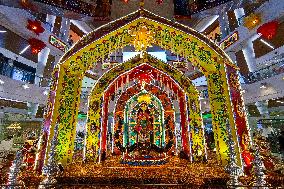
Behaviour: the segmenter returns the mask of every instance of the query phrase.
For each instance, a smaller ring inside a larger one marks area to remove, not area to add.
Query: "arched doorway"
[[[183,152],[188,156],[190,156],[190,149],[188,127],[188,122],[186,108],[187,110],[186,97],[191,101],[189,109],[195,117],[190,118],[193,123],[194,121],[197,132],[192,135],[199,135],[200,137],[193,141],[193,145],[198,144],[201,152],[200,156],[206,157],[206,154],[204,146],[204,142],[202,120],[200,113],[200,109],[198,92],[189,79],[184,76],[178,70],[167,64],[149,55],[144,55],[143,59],[139,55],[131,60],[118,65],[104,74],[95,85],[90,95],[89,100],[88,120],[87,125],[86,148],[85,153],[86,159],[92,159],[99,162],[99,150],[102,154],[106,149],[106,138],[107,132],[106,121],[107,107],[109,99],[109,92],[111,95],[114,91],[113,86],[117,89],[124,85],[127,80],[131,80],[136,77],[133,73],[137,73],[137,69],[143,69],[149,71],[158,72],[155,74],[155,80],[163,79],[164,80],[168,79],[168,81],[172,80],[171,89],[176,91],[177,95],[178,95],[181,112],[181,121],[182,143]],[[125,75],[126,73],[125,79],[119,79],[121,75]],[[118,120],[122,121],[124,116],[120,115]],[[96,149],[96,156],[94,156],[94,149]],[[98,105],[102,103],[102,107]],[[124,105],[121,106],[120,109],[122,109]],[[123,113],[121,111],[116,113]],[[112,83],[118,83],[115,85]],[[97,127],[98,124],[101,127]],[[121,128],[122,124],[120,124]]]

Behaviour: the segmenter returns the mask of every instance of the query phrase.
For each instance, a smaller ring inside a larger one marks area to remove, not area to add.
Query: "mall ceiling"
[[[43,14],[50,14],[65,17],[76,20],[81,20],[87,22],[93,29],[111,20],[119,18],[137,10],[140,6],[142,1],[144,1],[144,8],[156,14],[169,19],[175,19],[193,28],[202,20],[210,16],[218,14],[222,11],[227,11],[253,2],[253,3],[264,0],[172,0],[100,0],[1,0],[0,4],[17,8],[25,9],[33,14],[37,13],[38,15]]]

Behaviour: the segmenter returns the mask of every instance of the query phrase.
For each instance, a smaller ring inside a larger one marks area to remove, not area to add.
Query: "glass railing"
[[[51,79],[38,76],[34,76],[37,78],[35,80],[37,81],[35,82],[37,86],[38,85],[40,87],[50,87],[50,86],[52,82],[52,80]]]
[[[249,73],[247,76],[242,76],[243,79],[245,83],[252,83],[266,79],[282,73],[284,73],[284,58],[281,59],[275,60],[274,60],[272,64],[268,66],[257,71]],[[265,63],[263,64],[267,64],[269,63]]]
[[[203,89],[205,90],[201,90],[200,93],[200,98],[206,99],[210,97],[209,96],[208,89]]]
[[[35,79],[35,73],[33,72],[28,71],[22,68],[16,66],[13,64],[17,63],[17,65],[20,65],[21,63],[15,61],[10,59],[3,56],[1,56],[0,59],[0,74],[15,80],[21,81],[27,83],[33,84]]]

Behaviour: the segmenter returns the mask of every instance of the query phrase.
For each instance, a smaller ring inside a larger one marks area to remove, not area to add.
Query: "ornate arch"
[[[151,94],[157,97],[161,102],[163,106],[164,110],[164,117],[166,117],[170,116],[170,118],[172,123],[174,122],[173,117],[174,111],[173,104],[171,100],[167,95],[165,91],[154,85],[145,85],[145,87],[144,89],[150,93],[148,94]],[[120,115],[122,116],[122,119],[124,119],[124,115],[119,112],[122,112],[125,105],[130,98],[135,95],[139,93],[141,88],[141,85],[138,84],[128,88],[126,91],[124,91],[117,101],[115,110],[116,114],[114,116],[114,120],[118,120],[117,116]],[[114,128],[114,133],[116,132],[117,128]],[[175,128],[170,128],[173,129]]]
[[[143,9],[141,9],[135,12],[101,27],[85,36],[77,43],[62,57],[53,77],[53,86],[50,93],[48,104],[48,108],[46,113],[43,132],[49,136],[48,141],[44,141],[42,146],[47,146],[47,152],[48,152],[53,134],[54,125],[59,124],[59,130],[57,152],[57,160],[64,164],[72,162],[72,155],[74,132],[76,124],[80,98],[80,93],[81,81],[87,70],[93,67],[93,63],[103,60],[109,54],[117,49],[133,43],[135,40],[135,35],[130,35],[140,30],[138,29],[142,26],[146,26],[153,35],[153,39],[152,43],[179,55],[183,57],[201,70],[202,73],[206,76],[209,88],[209,95],[213,117],[213,127],[216,134],[215,138],[218,142],[217,148],[218,160],[223,164],[227,164],[229,150],[227,142],[228,140],[228,134],[226,128],[228,124],[230,125],[234,141],[238,144],[236,132],[234,115],[231,105],[231,101],[226,74],[226,67],[230,66],[233,70],[237,70],[237,68],[223,51],[219,47],[204,36],[192,29],[183,25],[158,16]],[[97,109],[100,105],[100,101],[102,97],[103,90],[97,90],[99,96],[94,98],[90,104],[90,108]],[[48,155],[43,153],[40,157],[39,162],[41,168],[43,159],[48,160]],[[248,133],[248,124],[244,115],[245,125],[237,125],[237,127],[243,126],[245,131],[244,133]],[[241,164],[239,153],[239,146],[235,144],[235,150],[237,154],[238,164]],[[96,124],[89,129],[97,130],[99,123],[93,120],[88,120]],[[105,78],[99,84],[103,85],[109,81]],[[99,120],[101,115],[96,114],[94,119]],[[179,80],[187,81],[184,75]],[[173,70],[168,66],[168,74]],[[123,69],[124,66],[120,66],[116,68]],[[241,95],[239,99],[243,99]]]
[[[85,158],[90,159],[99,160],[98,148],[105,151],[105,140],[100,141],[100,138],[106,138],[106,125],[101,128],[101,119],[106,117],[102,114],[107,112],[102,111],[102,107],[98,105],[104,102],[108,103],[108,95],[104,96],[104,92],[110,85],[117,78],[122,74],[129,72],[133,69],[144,65],[157,70],[164,73],[169,77],[176,82],[179,87],[183,89],[185,94],[187,94],[189,99],[198,99],[199,95],[197,90],[190,80],[186,77],[179,71],[175,68],[147,54],[141,59],[139,55],[128,61],[118,65],[113,68],[104,74],[98,81],[93,88],[89,98],[89,104],[88,117],[87,128]],[[182,132],[183,148],[186,154],[189,155],[190,147],[187,141],[189,141],[189,137],[187,132],[188,128],[186,122],[187,124],[186,109],[186,105],[181,106],[182,109],[181,119],[184,120],[182,126]],[[178,95],[180,98],[180,104],[185,102],[185,97],[180,91]],[[196,121],[202,130],[202,119],[200,114]],[[199,103],[194,106],[199,108]],[[203,153],[205,156],[205,149]],[[95,148],[96,152],[93,152]]]

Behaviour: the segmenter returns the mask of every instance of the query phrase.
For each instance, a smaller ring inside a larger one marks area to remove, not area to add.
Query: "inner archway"
[[[89,101],[88,120],[87,125],[86,146],[85,155],[86,159],[100,160],[100,156],[99,152],[104,153],[106,149],[106,136],[107,130],[106,123],[107,107],[110,97],[109,93],[113,93],[112,83],[116,83],[115,88],[117,89],[124,85],[126,85],[124,81],[134,79],[137,76],[132,74],[137,72],[137,70],[142,69],[149,71],[157,72],[153,77],[157,80],[161,79],[165,82],[173,81],[170,86],[171,90],[175,90],[178,96],[181,112],[181,118],[182,122],[181,126],[183,151],[186,156],[191,156],[190,151],[188,123],[188,117],[197,132],[191,133],[192,136],[197,136],[193,142],[193,146],[199,146],[199,152],[201,152],[200,156],[206,159],[206,150],[204,146],[204,142],[202,120],[200,113],[199,96],[196,89],[189,79],[183,76],[181,72],[169,65],[149,55],[144,55],[144,57],[137,56],[131,60],[118,65],[104,74],[95,85],[90,95]],[[117,111],[117,122],[121,132],[122,132],[123,120],[123,111]],[[189,109],[192,113],[193,117],[187,116],[187,105],[186,103],[187,99],[191,101]],[[101,117],[96,115],[102,115],[103,123],[101,123]],[[121,143],[122,137],[117,133],[120,138],[120,145]],[[103,106],[98,106],[98,104],[103,104]],[[105,92],[107,88],[109,92]],[[94,153],[94,148],[97,151]],[[179,89],[182,88],[184,92]],[[95,126],[95,125],[102,126],[100,127]],[[120,77],[122,74],[124,77]],[[122,80],[119,78],[125,78]],[[101,82],[105,82],[102,85]],[[174,130],[174,127],[170,129]]]
[[[167,75],[162,73],[158,70],[154,69],[146,64],[142,64],[142,65],[135,68],[128,72],[127,72],[118,78],[125,78],[125,80],[121,79],[116,79],[111,86],[110,84],[109,89],[105,92],[106,96],[109,92],[112,96],[115,94],[113,85],[117,87],[119,82],[123,86],[128,86],[128,84],[132,80],[136,80],[137,84],[135,84],[131,87],[125,89],[117,100],[114,113],[115,126],[119,121],[117,120],[125,120],[124,112],[123,111],[127,101],[142,90],[142,88],[148,91],[153,95],[155,95],[161,101],[165,111],[164,116],[167,120],[168,123],[174,123],[174,119],[175,115],[174,114],[173,103],[171,99],[175,93],[184,94],[174,81],[174,80],[170,79]],[[187,140],[183,140],[184,146],[189,146]],[[157,81],[158,74],[161,81]],[[147,76],[146,72],[151,74],[151,76]],[[186,125],[186,122],[183,122],[182,125]],[[120,140],[119,145],[123,143]],[[117,129],[117,125],[114,129],[115,130]],[[174,126],[170,127],[174,129]],[[123,83],[127,81],[128,83]]]
[[[161,143],[165,141],[164,125],[165,127],[165,119],[173,123],[174,121],[174,110],[173,105],[171,100],[164,91],[160,88],[154,85],[148,85],[148,84],[142,87],[142,85],[138,84],[131,87],[124,91],[122,95],[119,98],[117,102],[115,112],[115,116],[114,120],[117,122],[118,119],[117,116],[121,116],[124,120],[124,124],[134,124],[138,121],[132,118],[124,117],[123,110],[128,100],[129,100],[139,93],[143,92],[145,90],[155,98],[160,101],[160,102],[163,107],[164,111],[162,114],[158,114],[155,116],[159,116],[158,121],[159,122],[154,124],[158,124],[161,129],[155,134],[154,139],[160,137],[160,142],[156,145],[163,144]],[[130,140],[130,145],[134,144]],[[114,129],[114,134],[116,130],[116,126]]]

